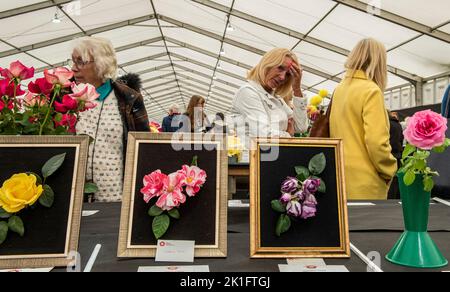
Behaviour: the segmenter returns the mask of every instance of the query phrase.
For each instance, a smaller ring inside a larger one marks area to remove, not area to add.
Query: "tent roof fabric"
[[[425,81],[436,76],[450,76],[450,0],[434,0],[425,2],[421,0],[238,0],[84,0],[80,1],[60,0],[3,1],[0,10],[0,26],[9,28],[0,34],[0,68],[17,59],[36,68],[37,77],[41,77],[45,68],[65,65],[70,56],[73,39],[87,35],[104,37],[111,40],[116,49],[121,74],[132,72],[141,74],[146,105],[151,119],[161,120],[173,102],[186,107],[192,94],[200,94],[207,98],[206,112],[229,111],[234,93],[245,81],[246,74],[260,59],[263,54],[274,47],[285,47],[294,51],[300,58],[304,71],[303,86],[306,93],[313,96],[320,89],[334,90],[343,75],[345,59],[351,49],[361,38],[374,37],[383,42],[388,50],[389,76],[388,88],[396,88]],[[59,19],[61,23],[52,23],[55,17]]]

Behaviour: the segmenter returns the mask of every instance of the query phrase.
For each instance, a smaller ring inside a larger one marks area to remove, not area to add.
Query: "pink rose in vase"
[[[62,86],[60,87],[66,88],[71,86],[72,82],[69,80],[73,78],[74,73],[70,70],[66,68],[62,67],[50,70],[46,69],[44,72],[45,79],[50,83],[54,85],[58,84]]]
[[[23,65],[20,61],[17,61],[10,64],[10,69],[0,68],[0,75],[7,79],[13,79],[26,80],[33,77],[35,69],[33,67],[29,68]]]
[[[68,95],[73,99],[77,100],[81,107],[80,112],[85,111],[93,108],[97,106],[97,103],[94,101],[100,96],[97,92],[94,86],[89,84],[72,84],[72,90],[73,94]]]
[[[404,132],[405,139],[412,145],[420,149],[426,150],[430,150],[436,147],[440,146],[444,144],[446,138],[445,134],[447,129],[447,120],[440,115],[430,110],[426,110],[424,111],[418,112],[412,117],[408,120],[407,127]]]

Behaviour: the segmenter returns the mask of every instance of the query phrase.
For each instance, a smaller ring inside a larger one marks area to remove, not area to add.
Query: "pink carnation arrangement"
[[[81,84],[77,85],[71,81],[73,77],[73,72],[67,68],[45,69],[43,78],[39,78],[28,84],[28,90],[22,90],[22,82],[34,77],[34,68],[29,68],[17,61],[10,64],[10,68],[0,68],[0,115],[2,123],[0,123],[0,135],[55,135],[74,134],[79,113],[95,107],[98,96],[94,86],[87,84]]]
[[[281,186],[281,196],[279,199],[271,201],[271,206],[274,211],[281,214],[276,225],[276,235],[279,237],[290,229],[293,220],[303,219],[304,220],[315,217],[317,212],[318,202],[316,198],[317,193],[326,193],[326,187],[324,181],[318,177],[326,168],[326,156],[322,153],[313,157],[310,161],[308,167],[300,166],[294,167],[297,174],[297,177],[289,177],[285,179]]]
[[[152,227],[153,233],[156,239],[160,239],[167,231],[170,225],[170,216],[174,219],[180,219],[179,207],[186,202],[187,197],[195,197],[200,191],[206,182],[207,175],[205,171],[201,169],[197,166],[197,157],[194,157],[191,166],[183,165],[181,169],[176,172],[167,175],[158,170],[152,172],[144,177],[143,181],[144,187],[140,190],[144,200],[147,204],[156,197],[156,202],[149,210],[148,214],[152,217],[154,217]]]
[[[417,112],[413,117],[408,119],[407,126],[404,132],[404,136],[408,143],[403,151],[402,160],[402,168],[398,171],[405,173],[403,180],[407,186],[412,185],[416,179],[417,175],[423,176],[424,190],[428,192],[432,190],[434,186],[433,176],[439,174],[430,169],[427,165],[427,160],[430,155],[430,151],[442,154],[450,144],[450,140],[446,138],[447,124],[447,120],[439,114],[429,110]]]

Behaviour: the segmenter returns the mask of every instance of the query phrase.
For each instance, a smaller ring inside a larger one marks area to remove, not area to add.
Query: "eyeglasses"
[[[68,59],[67,61],[67,65],[72,68],[75,64],[77,67],[77,68],[81,68],[80,69],[84,67],[90,63],[92,63],[95,61],[88,61],[78,60]]]

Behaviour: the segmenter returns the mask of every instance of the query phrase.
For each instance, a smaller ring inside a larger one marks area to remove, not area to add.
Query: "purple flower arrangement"
[[[308,167],[300,166],[294,167],[297,174],[297,177],[289,177],[285,179],[281,186],[281,198],[271,201],[272,209],[281,214],[278,220],[276,228],[276,235],[279,237],[290,229],[292,221],[292,219],[301,219],[305,220],[316,216],[318,203],[316,197],[317,193],[326,193],[326,187],[324,181],[318,176],[323,173],[326,167],[326,158],[324,154],[320,153],[312,158],[309,163]]]

